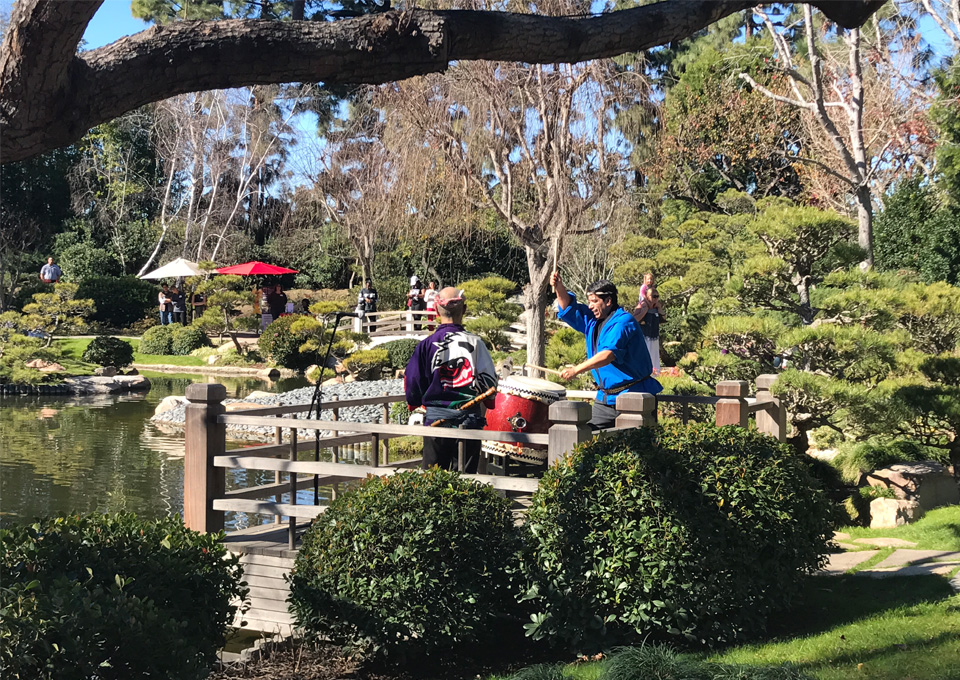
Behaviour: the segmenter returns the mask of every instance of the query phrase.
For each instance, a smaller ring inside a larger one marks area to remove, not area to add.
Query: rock
[[[220,357],[217,355],[212,355],[208,357],[207,356],[207,361],[208,365],[212,365],[216,364]]]
[[[164,397],[155,409],[154,415],[156,415],[170,411],[178,407],[179,405],[188,403],[185,396],[176,396],[172,395],[170,396]]]
[[[35,359],[24,364],[26,367],[35,369],[45,373],[54,372],[62,372],[66,370],[63,366],[55,362],[50,362],[40,359]]]
[[[895,465],[868,473],[867,480],[871,486],[891,489],[899,500],[917,501],[924,512],[940,506],[960,503],[960,491],[955,480],[946,467],[938,463],[930,461],[917,463]]]
[[[94,373],[98,376],[102,376],[111,377],[115,376],[119,373],[116,368],[112,366],[103,366],[96,369]]]
[[[122,375],[129,376],[135,376],[140,375],[138,370],[135,368],[131,368],[122,373],[124,374]]]
[[[266,368],[257,372],[257,377],[267,380],[275,380],[281,378],[281,372],[276,368]]]
[[[910,500],[883,498],[877,498],[870,502],[870,527],[875,529],[894,528],[915,521],[923,516],[924,512],[919,502]]]
[[[81,376],[65,378],[65,383],[71,386],[72,390],[78,394],[105,394],[136,391],[147,391],[150,387],[150,382],[146,377],[138,375],[136,376]]]
[[[217,354],[223,354],[227,353],[231,351],[236,351],[237,349],[236,345],[231,341],[227,341],[216,348]]]
[[[260,390],[256,390],[248,394],[245,398],[246,400],[269,399],[275,396],[274,393],[264,391]]]

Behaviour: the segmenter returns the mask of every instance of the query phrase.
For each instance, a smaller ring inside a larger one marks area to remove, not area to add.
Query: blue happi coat
[[[658,395],[663,388],[655,378],[651,377],[652,363],[639,326],[632,315],[621,307],[612,311],[600,330],[600,335],[596,337],[598,321],[587,306],[577,302],[575,294],[569,293],[572,303],[558,312],[558,319],[586,336],[587,356],[591,358],[598,353],[607,350],[614,352],[614,362],[590,372],[599,387],[596,400],[610,406],[614,406],[618,395],[627,392],[645,392]],[[618,389],[632,381],[637,381],[622,390]]]

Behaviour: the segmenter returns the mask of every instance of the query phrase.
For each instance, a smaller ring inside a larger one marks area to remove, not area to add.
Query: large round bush
[[[418,341],[412,338],[405,338],[387,342],[378,346],[377,349],[386,350],[388,354],[390,368],[394,370],[401,370],[405,369],[417,345]]]
[[[173,330],[170,324],[162,326],[154,326],[145,331],[140,341],[139,348],[139,354],[156,355],[168,355],[172,354],[172,350]]]
[[[171,341],[171,353],[175,355],[188,355],[194,350],[211,345],[207,336],[198,326],[187,326],[175,325],[172,332]]]
[[[94,299],[96,310],[89,319],[112,328],[127,328],[149,316],[153,316],[157,311],[158,289],[156,285],[132,276],[122,277],[99,276],[91,278],[81,280],[76,297]]]
[[[763,630],[769,613],[787,606],[798,589],[801,575],[821,567],[831,534],[831,505],[801,459],[773,438],[738,428],[678,425],[628,430],[588,443],[545,473],[528,513],[529,544],[521,567],[527,580],[527,597],[536,609],[527,633],[587,651],[644,638],[677,637],[708,643],[736,640]]]
[[[205,535],[187,530],[177,517],[147,522],[128,514],[111,517],[100,515],[48,519],[29,526],[0,530],[3,558],[0,567],[0,677],[72,680],[146,678],[206,678],[236,610],[233,600],[247,596],[236,558],[228,559],[219,535]]]
[[[519,540],[507,501],[489,487],[466,480],[458,474],[434,468],[425,472],[411,471],[390,476],[368,478],[356,490],[339,497],[306,533],[291,578],[291,605],[299,625],[311,633],[327,636],[364,654],[384,654],[400,660],[416,660],[435,655],[440,657],[463,653],[473,643],[495,634],[498,618],[510,613],[514,599],[510,574],[515,563]]]
[[[312,352],[301,352],[301,347],[312,335],[320,332],[320,325],[314,319],[300,315],[289,315],[279,317],[267,326],[262,333],[258,343],[261,355],[270,359],[275,365],[296,370],[302,370],[312,364],[317,363],[316,354]],[[306,325],[312,332],[306,332]],[[297,328],[292,327],[296,324]]]
[[[118,368],[125,367],[133,362],[133,348],[128,342],[111,336],[99,336],[94,338],[83,352],[81,357],[83,361],[101,366],[112,366]]]

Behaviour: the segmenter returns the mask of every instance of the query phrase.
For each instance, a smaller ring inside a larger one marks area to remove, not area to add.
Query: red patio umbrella
[[[265,263],[258,261],[251,261],[246,263],[220,268],[215,271],[219,274],[227,274],[244,276],[253,275],[277,275],[298,273],[298,270],[291,269]]]

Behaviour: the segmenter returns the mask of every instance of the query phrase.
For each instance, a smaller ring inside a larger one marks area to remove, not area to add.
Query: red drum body
[[[500,382],[495,399],[495,406],[486,413],[486,430],[510,432],[520,432],[529,434],[546,433],[550,427],[549,414],[549,405],[565,397],[565,388],[561,385],[544,380],[521,376],[509,376]],[[485,453],[498,456],[508,456],[512,459],[527,463],[542,464],[547,461],[547,451],[545,446],[532,444],[525,445],[502,442],[483,442],[482,448]]]

